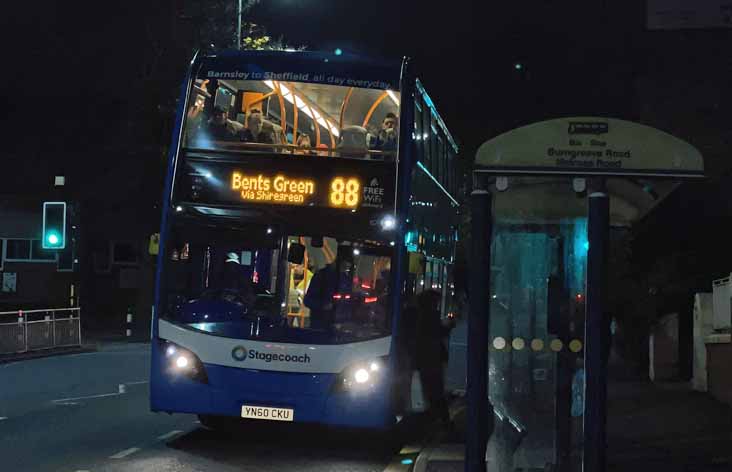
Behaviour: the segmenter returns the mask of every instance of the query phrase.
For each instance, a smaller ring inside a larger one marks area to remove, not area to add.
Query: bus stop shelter
[[[703,157],[693,146],[660,130],[627,121],[598,117],[572,117],[545,121],[515,129],[483,143],[476,154],[471,208],[470,309],[468,323],[466,471],[552,470],[601,472],[605,471],[607,366],[610,343],[610,318],[605,307],[607,255],[611,226],[630,226],[650,211],[683,180],[703,178]]]

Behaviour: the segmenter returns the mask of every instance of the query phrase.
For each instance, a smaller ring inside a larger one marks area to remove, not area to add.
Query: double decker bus
[[[222,417],[311,423],[377,429],[388,428],[410,411],[411,372],[405,369],[408,339],[416,334],[402,318],[407,299],[425,289],[440,291],[444,316],[453,308],[452,268],[457,235],[458,199],[457,146],[407,60],[391,63],[325,53],[229,51],[193,59],[185,82],[170,152],[165,188],[152,329],[151,410],[199,414],[203,425],[216,425]]]

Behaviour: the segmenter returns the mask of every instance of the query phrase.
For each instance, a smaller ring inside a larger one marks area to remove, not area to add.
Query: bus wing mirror
[[[288,252],[288,256],[287,258],[288,262],[299,265],[303,264],[305,251],[305,246],[299,243],[291,243]]]

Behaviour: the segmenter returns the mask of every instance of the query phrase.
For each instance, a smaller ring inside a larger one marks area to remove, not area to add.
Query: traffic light
[[[64,249],[66,245],[66,202],[44,202],[43,207],[42,249]]]

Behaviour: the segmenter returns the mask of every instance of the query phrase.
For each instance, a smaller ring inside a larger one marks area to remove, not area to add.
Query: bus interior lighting
[[[329,120],[325,118],[314,108],[310,106],[298,95],[281,82],[274,82],[270,80],[265,80],[264,83],[270,88],[275,91],[279,88],[283,98],[289,102],[295,105],[312,120],[316,122],[328,130],[336,137],[340,137],[340,131],[338,127]]]
[[[394,92],[391,90],[387,90],[387,93],[390,98],[397,107],[400,106],[399,100],[398,99]]]

